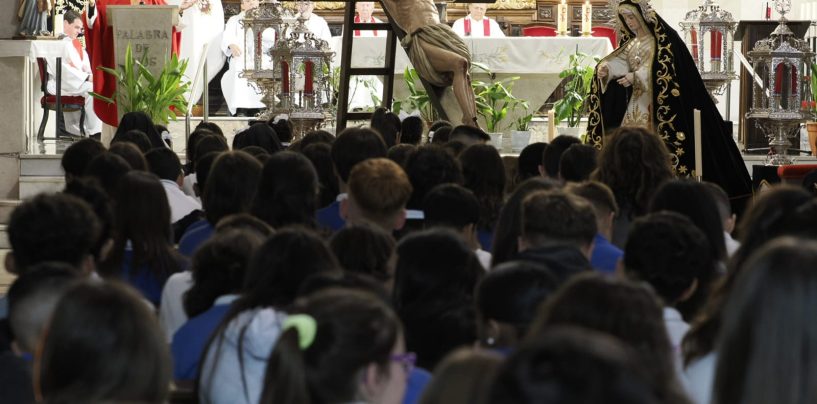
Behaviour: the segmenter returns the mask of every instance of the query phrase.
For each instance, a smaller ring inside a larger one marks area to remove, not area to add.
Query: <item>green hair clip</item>
[[[301,350],[307,349],[313,342],[315,338],[317,330],[317,324],[315,320],[312,316],[305,314],[292,314],[294,315],[289,315],[283,323],[283,330],[285,331],[291,328],[298,330],[298,343]]]

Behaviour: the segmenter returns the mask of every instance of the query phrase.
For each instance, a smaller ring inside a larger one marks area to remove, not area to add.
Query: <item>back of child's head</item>
[[[72,195],[62,194],[39,194],[16,207],[11,215],[7,229],[12,259],[7,259],[7,264],[11,261],[14,268],[12,272],[21,274],[34,265],[41,262],[52,261],[64,262],[77,267],[81,266],[83,260],[90,256],[99,239],[100,229],[99,220],[88,203]]]
[[[207,182],[211,168],[215,160],[219,155],[221,153],[211,152],[198,158],[196,162],[196,169],[195,173],[196,183],[194,184],[194,188],[200,198],[203,198],[205,186]]]
[[[109,152],[121,156],[130,165],[133,170],[148,171],[149,166],[144,154],[137,146],[129,142],[116,142],[118,143],[113,143],[109,149]]]
[[[504,359],[500,354],[491,351],[466,348],[460,348],[445,357],[437,367],[431,380],[424,388],[420,402],[422,404],[470,404],[483,402],[489,392],[495,376]]]
[[[108,152],[96,156],[92,159],[86,168],[84,176],[88,177],[95,178],[103,189],[110,195],[114,194],[120,179],[128,172],[132,170],[132,168],[125,159],[118,155]]]
[[[360,162],[370,158],[386,157],[387,151],[386,145],[380,135],[374,130],[367,128],[347,128],[340,133],[333,144],[331,153],[336,172],[341,182],[346,183],[353,167]]]
[[[666,402],[659,399],[643,368],[634,359],[630,351],[613,337],[597,332],[571,327],[559,327],[550,330],[535,341],[524,344],[509,357],[499,370],[486,402],[492,404],[557,403],[569,404],[601,403],[656,404]]]
[[[258,235],[263,238],[269,237],[274,231],[274,229],[261,220],[247,213],[239,213],[226,216],[219,221],[215,227],[217,233],[228,232],[234,230],[253,233]]]
[[[86,138],[78,141],[70,145],[64,152],[61,159],[61,164],[67,180],[78,177],[83,176],[86,168],[90,161],[95,157],[105,152],[105,146],[100,142],[94,139]]]
[[[222,137],[214,134],[210,134],[202,137],[196,145],[196,149],[195,156],[203,156],[209,153],[214,152],[221,152],[229,150],[226,140]],[[251,146],[245,146],[248,147],[253,147]]]
[[[545,147],[542,156],[542,164],[544,168],[546,176],[554,179],[558,178],[560,163],[563,153],[571,146],[575,144],[580,144],[581,142],[578,138],[567,135],[558,135]]]
[[[406,172],[411,182],[413,189],[412,195],[407,205],[411,209],[420,209],[426,194],[435,186],[446,183],[463,184],[464,180],[459,162],[442,148],[434,145],[426,145],[419,148],[409,159],[406,166]]]
[[[400,143],[404,143],[418,145],[421,143],[422,137],[425,131],[425,124],[421,117],[417,116],[408,116],[402,120],[400,132]]]
[[[240,150],[249,146],[257,146],[261,147],[271,154],[273,154],[284,149],[274,129],[265,122],[260,122],[251,125],[249,128],[237,134],[233,139],[232,150]]]
[[[317,208],[317,199],[319,187],[317,174],[311,162],[302,154],[289,151],[282,151],[271,156],[264,164],[253,204],[252,213],[275,228],[291,225],[315,226],[315,212]]]
[[[402,212],[412,193],[412,185],[404,170],[397,163],[385,158],[373,158],[360,162],[352,169],[348,178],[348,185],[349,199],[353,200],[363,218],[380,223],[391,220],[396,215]]]
[[[390,365],[395,360],[395,354],[402,354],[400,321],[388,305],[373,295],[365,292],[340,289],[329,289],[300,300],[288,311],[290,316],[269,358],[260,403],[317,403],[350,402],[361,399],[371,402],[398,402],[402,399],[409,369]],[[393,383],[386,383],[385,392],[361,388],[365,382],[360,378],[373,370],[379,383],[392,378]]]
[[[197,129],[190,133],[187,138],[187,142],[185,150],[185,154],[187,162],[190,166],[190,170],[188,174],[195,171],[194,166],[196,161],[199,156],[196,153],[196,149],[200,140],[205,136],[210,135],[216,135],[208,129],[200,128],[202,129]]]
[[[732,206],[728,194],[717,184],[710,182],[704,182],[703,184],[712,196],[716,204],[720,218],[724,223],[732,219]],[[729,231],[730,229],[723,228],[725,231]]]
[[[597,149],[594,146],[577,143],[569,146],[563,153],[559,162],[559,175],[561,179],[567,182],[580,182],[589,179],[590,175],[596,168]]]
[[[241,151],[222,152],[216,157],[208,173],[202,199],[203,206],[207,220],[212,224],[217,223],[223,217],[234,213],[249,212],[256,194],[262,169],[261,164],[249,154]]]
[[[444,144],[450,141],[450,135],[454,127],[446,125],[442,125],[435,129],[429,129],[429,133],[431,138],[430,142],[436,144]]]
[[[313,144],[318,143],[323,143],[327,144],[331,147],[336,137],[329,132],[325,130],[317,129],[319,130],[314,130],[307,133],[301,138],[300,143],[301,150],[303,150],[307,147]]]
[[[703,233],[687,218],[675,212],[660,212],[647,215],[633,222],[625,245],[623,262],[625,270],[630,277],[649,283],[663,300],[665,305],[675,305],[693,285],[701,274],[710,270],[713,261],[711,247]]]
[[[560,281],[545,267],[531,262],[523,261],[511,261],[502,264],[489,271],[479,284],[476,293],[476,305],[478,314],[483,325],[491,321],[511,327],[515,332],[515,338],[521,338],[526,335],[540,305],[557,290]],[[495,337],[483,332],[482,338],[492,338]]]
[[[470,224],[475,225],[479,222],[480,210],[479,201],[472,191],[460,185],[448,183],[439,185],[431,189],[427,194],[423,202],[422,208],[424,213],[424,224],[427,228],[437,226],[450,227],[458,231]]]
[[[468,145],[490,141],[490,136],[484,131],[479,128],[468,125],[458,125],[453,128],[449,136],[449,141],[458,141]]]
[[[506,183],[506,177],[505,166],[500,155],[495,147],[483,144],[475,144],[465,149],[459,156],[464,179],[464,186],[474,192],[480,202],[480,217],[479,228],[486,230],[492,230],[498,219],[499,213],[504,200],[504,194]]]
[[[185,311],[190,319],[204,312],[212,306],[217,298],[223,295],[240,293],[243,286],[246,271],[251,255],[264,241],[265,237],[253,231],[243,231],[236,229],[218,231],[198,248],[193,257],[191,269],[193,285],[184,295],[183,300]]]
[[[293,138],[293,129],[291,121],[287,119],[278,119],[272,118],[268,123],[274,130],[279,140],[284,144],[288,144],[292,142]]]
[[[224,135],[222,128],[219,125],[212,121],[200,121],[195,128],[195,130],[205,129],[210,131],[223,137]]]
[[[347,272],[361,273],[369,276],[385,285],[393,285],[394,275],[394,257],[396,245],[393,236],[378,226],[367,223],[361,223],[354,225],[350,225],[336,232],[329,241],[330,246],[340,265]]]
[[[542,164],[542,157],[544,150],[548,145],[547,143],[539,142],[528,144],[520,153],[517,162],[517,172],[518,182],[521,182],[529,178],[540,176],[539,168]]]
[[[23,352],[32,353],[36,350],[38,342],[59,300],[67,289],[82,276],[79,269],[66,263],[58,262],[44,262],[36,265],[15,279],[8,291],[9,321],[18,349]]]
[[[180,160],[174,151],[168,148],[156,148],[145,154],[145,158],[148,162],[151,171],[162,180],[169,180],[175,182],[182,173]]]
[[[452,123],[450,121],[444,120],[437,120],[433,122],[432,122],[430,126],[429,127],[429,131],[436,131],[443,127],[453,127]]]
[[[104,248],[113,236],[114,216],[112,201],[109,195],[101,188],[96,180],[91,178],[78,178],[66,184],[65,194],[76,196],[86,202],[91,208],[99,221],[100,228],[98,237],[92,249],[92,254],[97,261],[102,258]]]
[[[49,324],[47,333],[36,358],[34,379],[38,381],[39,392],[46,402],[164,402],[167,398],[171,377],[171,366],[167,343],[151,310],[137,292],[126,285],[116,282],[85,281],[69,289],[60,300]]]
[[[522,203],[521,224],[521,237],[529,247],[537,247],[547,245],[569,245],[579,248],[591,245],[598,231],[595,212],[589,202],[582,198],[559,190],[539,191],[526,197]]]
[[[136,129],[132,129],[113,137],[111,144],[119,142],[129,142],[135,145],[139,148],[142,153],[147,153],[153,146],[147,134],[140,130]]]
[[[370,127],[379,133],[385,143],[387,148],[391,147],[398,143],[398,138],[401,131],[401,121],[397,114],[390,111],[383,107],[379,107],[375,111],[370,121]]]
[[[393,161],[405,169],[409,158],[417,150],[417,146],[410,144],[404,144],[400,143],[389,148],[387,154],[387,158]]]
[[[339,194],[339,186],[337,177],[335,174],[331,158],[331,144],[322,142],[313,142],[306,147],[301,149],[301,153],[310,160],[315,169],[318,176],[320,191],[318,201],[318,207],[321,208],[329,205],[336,200],[337,195]]]

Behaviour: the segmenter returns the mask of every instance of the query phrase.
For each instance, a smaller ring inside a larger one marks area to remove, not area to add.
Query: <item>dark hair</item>
[[[310,227],[316,227],[315,213],[317,208],[318,179],[314,168],[309,160],[301,154],[288,151],[282,151],[271,156],[264,165],[252,209],[252,214],[263,220],[274,228],[278,228],[289,225],[298,224]]]
[[[126,249],[129,244],[132,250],[131,278],[145,268],[162,284],[173,273],[181,270],[181,257],[173,247],[173,238],[170,219],[170,206],[163,186],[154,174],[140,171],[132,171],[122,178],[114,196],[114,210],[115,214],[114,241],[110,255],[100,265],[101,274],[114,277],[119,276],[126,258]]]
[[[202,202],[206,217],[211,224],[215,224],[223,217],[233,213],[249,212],[252,206],[257,191],[262,169],[261,164],[253,157],[243,151],[230,151],[219,154],[214,161],[207,177],[203,195]]]
[[[406,328],[406,344],[408,349],[417,353],[419,366],[430,370],[450,351],[460,346],[472,344],[476,339],[476,321],[473,304],[473,293],[484,272],[474,252],[458,234],[446,229],[431,229],[408,234],[397,245],[397,261],[394,300],[398,313]]]
[[[591,173],[595,170],[597,165],[596,161],[597,151],[594,146],[581,144],[573,144],[567,148],[561,156],[559,164],[559,175],[562,180],[572,182],[580,182],[589,179]]]
[[[309,159],[316,171],[319,183],[319,193],[317,207],[322,208],[327,206],[334,202],[339,192],[339,186],[337,177],[335,174],[331,158],[331,144],[321,142],[317,143],[313,143],[301,149],[301,153]]]
[[[410,144],[401,144],[403,143],[392,146],[388,149],[387,154],[387,158],[393,161],[399,165],[404,169],[406,168],[408,159],[410,158],[413,153],[417,150],[417,146]]]
[[[194,131],[201,130],[199,129],[204,129],[214,133],[223,137],[224,135],[223,131],[219,125],[212,121],[200,121],[196,126]]]
[[[44,262],[34,266],[15,279],[8,290],[8,322],[17,345],[23,352],[34,353],[38,343],[56,306],[58,301],[64,293],[81,275],[76,267],[62,262]]]
[[[345,227],[334,234],[329,241],[330,247],[337,258],[341,267],[346,271],[360,273],[367,275],[382,283],[390,283],[394,277],[394,269],[391,261],[395,253],[395,241],[392,235],[381,228],[372,224],[362,223]]]
[[[263,148],[271,154],[284,150],[284,149],[274,129],[265,123],[261,122],[252,125],[247,129],[237,134],[233,139],[232,150],[239,150],[249,146],[258,146]]]
[[[78,12],[68,9],[63,15],[63,21],[69,24],[76,20],[76,19],[81,18],[80,14]]]
[[[433,130],[433,134],[431,137],[431,143],[436,144],[442,144],[447,143],[450,139],[450,135],[453,129],[451,126],[442,126],[434,130],[430,129],[429,132],[430,134]]]
[[[771,241],[752,254],[746,261],[744,268],[725,304],[722,327],[717,340],[718,357],[714,380],[713,402],[726,403],[804,403],[817,401],[817,390],[813,387],[811,375],[815,374],[817,325],[813,322],[813,311],[817,304],[817,275],[813,270],[817,264],[817,242],[786,237]]]
[[[156,321],[155,316],[141,298],[133,289],[116,282],[98,282],[86,281],[68,290],[57,306],[34,367],[39,384],[40,391],[46,402],[109,402],[125,401],[146,402],[164,402],[167,398],[171,377],[171,365],[167,342]]]
[[[425,131],[425,124],[421,117],[415,116],[408,116],[402,120],[400,128],[400,143],[405,143],[417,145],[421,144],[422,137]]]
[[[229,148],[224,137],[214,134],[210,134],[201,137],[196,145],[195,155],[197,158],[212,152],[219,152],[228,151]],[[245,147],[251,147],[250,145]]]
[[[539,167],[542,163],[542,157],[544,150],[549,144],[541,142],[536,142],[528,145],[521,151],[517,160],[517,178],[516,182],[519,183],[529,178],[540,176]]]
[[[389,375],[390,358],[401,335],[400,321],[390,308],[373,295],[358,291],[336,289],[319,292],[299,302],[289,310],[290,315],[305,314],[316,320],[317,328],[312,343],[304,349],[299,346],[300,335],[297,328],[286,329],[278,339],[268,361],[260,403],[318,403],[351,402],[359,397],[360,372],[371,363],[377,364],[379,373]]]
[[[196,147],[203,136],[215,134],[207,129],[201,128],[203,129],[197,129],[190,133],[188,137],[185,152],[186,156],[185,173],[188,174],[195,172],[195,163],[198,158],[201,157],[196,154]]]
[[[67,181],[83,175],[88,164],[93,158],[101,154],[105,153],[105,146],[100,142],[94,139],[89,138],[85,138],[74,143],[65,149],[61,159],[61,164]]]
[[[374,112],[370,121],[370,127],[378,133],[380,134],[387,148],[391,148],[398,143],[398,137],[401,131],[401,122],[398,116],[384,107],[378,107]]]
[[[87,202],[97,217],[99,224],[99,232],[97,238],[94,242],[91,252],[97,261],[102,258],[103,248],[112,236],[114,221],[113,207],[110,196],[99,186],[96,180],[88,178],[78,178],[66,184],[64,192],[66,194],[75,196]]]
[[[712,196],[716,204],[721,221],[725,221],[731,218],[732,212],[732,206],[728,194],[718,184],[711,182],[703,182],[706,189]]]
[[[457,140],[452,140],[440,145],[444,150],[455,158],[457,158],[462,151],[467,147],[465,143]],[[431,143],[434,145],[439,145],[439,143]]]
[[[657,297],[649,288],[642,285],[612,278],[596,273],[588,273],[574,277],[542,306],[529,336],[530,340],[536,340],[551,327],[563,325],[580,327],[605,333],[614,336],[634,350],[637,359],[643,368],[648,370],[648,375],[653,385],[658,387],[658,396],[666,403],[683,403],[687,402],[677,380],[672,354],[673,350],[666,329],[663,312]]]
[[[577,183],[573,183],[565,185],[565,191],[583,198],[592,204],[596,213],[598,220],[612,213],[617,214],[619,209],[612,191],[608,186],[600,182],[592,180]]]
[[[490,351],[461,348],[446,356],[434,371],[434,375],[429,383],[425,386],[419,404],[474,404],[484,402],[489,392],[495,376],[504,359],[500,354]]]
[[[249,231],[229,230],[217,232],[199,247],[193,257],[191,269],[193,284],[191,288],[184,293],[183,300],[184,309],[188,317],[192,318],[204,312],[210,308],[218,297],[227,294],[238,294],[243,287],[245,274],[251,255],[263,242],[265,238],[260,234]]]
[[[459,156],[459,160],[462,166],[465,187],[473,191],[479,201],[480,207],[480,219],[478,223],[478,229],[492,231],[498,219],[503,202],[506,181],[505,166],[496,148],[490,145],[476,144],[465,149]]]
[[[347,128],[340,133],[333,144],[331,153],[336,172],[343,183],[347,183],[350,172],[353,166],[362,161],[371,158],[386,157],[386,146],[379,134],[372,129],[364,128]]]
[[[429,131],[436,131],[443,127],[453,127],[452,123],[446,120],[439,120],[432,122],[430,126],[429,127]]]
[[[480,215],[480,206],[477,198],[472,191],[460,185],[447,183],[439,185],[431,189],[426,196],[423,202],[422,208],[424,213],[424,223],[425,227],[441,226],[454,228],[457,231],[470,224],[476,225],[479,221]]]
[[[301,150],[305,150],[309,145],[317,143],[326,143],[331,147],[335,140],[335,136],[326,130],[319,129],[317,130],[313,130],[307,133],[301,138],[300,143]]]
[[[111,143],[112,145],[120,142],[126,142],[135,145],[143,154],[146,153],[154,147],[147,135],[144,131],[138,129],[134,129],[123,132],[119,132],[112,138]]]
[[[563,154],[567,149],[573,145],[582,143],[579,139],[575,137],[567,135],[557,135],[544,149],[541,158],[541,163],[545,170],[546,175],[554,179],[558,178],[560,163]]]
[[[115,139],[119,136],[131,130],[140,130],[146,135],[149,140],[151,147],[167,147],[162,139],[150,117],[145,113],[140,111],[125,113],[120,120],[114,138]],[[144,149],[141,151],[145,152],[148,151]]]
[[[416,152],[410,156],[406,164],[406,172],[411,182],[413,189],[413,193],[407,204],[408,209],[419,209],[427,193],[436,185],[447,183],[463,184],[464,180],[459,162],[439,146],[427,145],[418,148]]]
[[[145,158],[148,162],[150,167],[150,171],[161,179],[173,181],[175,182],[182,173],[180,160],[179,159],[175,152],[168,148],[158,148],[148,152],[145,156]]]
[[[221,154],[216,152],[211,152],[198,158],[196,162],[196,173],[195,171],[196,182],[193,189],[197,188],[197,195],[203,199],[204,193],[209,176],[209,174],[216,159]]]
[[[269,159],[270,155],[266,150],[258,146],[248,146],[241,149],[241,151],[245,152],[251,155],[257,159],[263,165]],[[293,150],[291,147],[287,150]]]
[[[723,308],[726,299],[732,291],[736,280],[744,268],[744,263],[750,255],[770,240],[788,234],[795,223],[804,219],[795,213],[812,200],[812,195],[798,186],[781,185],[761,194],[744,215],[738,227],[741,237],[741,246],[731,259],[726,276],[714,287],[707,303],[701,313],[690,325],[690,329],[683,341],[684,361],[688,363],[713,351],[716,337],[720,330],[723,319]]]
[[[120,180],[127,173],[133,169],[125,159],[118,155],[108,152],[106,152],[93,158],[86,168],[84,176],[96,179],[104,191],[109,195],[114,194]]]
[[[109,152],[121,156],[128,163],[133,170],[147,171],[149,170],[149,166],[144,154],[136,145],[130,142],[119,142],[117,143],[113,143],[109,149]]]
[[[457,140],[457,138],[465,138],[473,142],[486,141],[490,140],[490,136],[485,132],[479,128],[468,125],[458,125],[453,128],[449,136],[449,140]]]
[[[290,143],[293,138],[293,130],[292,123],[287,119],[279,119],[278,121],[274,121],[274,117],[268,121],[268,125],[273,128],[276,135],[280,142],[285,143]]]
[[[560,284],[557,278],[546,267],[527,261],[512,261],[501,264],[489,271],[479,284],[476,293],[476,306],[479,319],[479,330],[480,340],[484,342],[489,338],[495,339],[487,345],[505,346],[514,344],[526,335],[540,305],[557,290]],[[487,324],[490,320],[508,327],[512,330],[512,335],[489,335]]]
[[[673,173],[669,153],[664,143],[658,136],[644,128],[630,127],[622,127],[613,131],[611,135],[605,140],[605,146],[601,151],[598,157],[598,167],[590,177],[609,186],[616,196],[616,200],[621,210],[630,218],[641,216],[647,212],[649,202],[660,185],[673,177]]]
[[[509,357],[499,369],[487,400],[491,404],[556,403],[614,403],[647,404],[669,403],[658,399],[644,369],[639,364],[628,349],[613,337],[600,333],[575,327],[555,327],[532,342],[524,344]]]
[[[628,274],[637,279],[649,283],[669,307],[678,305],[679,310],[686,307],[685,318],[691,319],[703,303],[706,293],[691,306],[678,301],[688,289],[697,281],[699,288],[709,291],[709,284],[713,280],[716,261],[710,245],[701,231],[686,217],[673,212],[657,212],[638,219],[632,225],[625,248],[623,263]]]
[[[247,213],[239,213],[226,216],[217,223],[215,227],[217,233],[226,232],[232,230],[238,230],[244,232],[249,232],[257,234],[263,238],[269,237],[274,231],[274,229],[261,220]]]
[[[494,238],[492,244],[492,267],[514,258],[518,251],[518,239],[522,233],[522,200],[535,191],[555,189],[559,186],[557,182],[543,178],[532,178],[523,182],[510,196],[501,210],[500,215],[494,230]]]
[[[16,207],[12,213],[8,223],[7,232],[13,255],[16,273],[21,274],[35,264],[48,261],[58,261],[78,266],[85,257],[91,253],[98,240],[100,229],[99,220],[86,202],[74,196],[65,194],[39,194]]]
[[[521,224],[521,236],[530,246],[538,246],[558,244],[580,247],[591,245],[598,231],[595,211],[587,200],[576,195],[569,194],[561,190],[550,190],[548,191],[538,191],[530,194],[522,201]]]

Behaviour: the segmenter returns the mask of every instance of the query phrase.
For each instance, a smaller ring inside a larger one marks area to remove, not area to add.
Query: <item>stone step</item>
[[[59,192],[63,190],[64,186],[64,176],[21,176],[19,179],[19,199],[24,200],[44,192]]]
[[[40,155],[26,154],[20,156],[20,177],[64,177],[64,172],[61,166],[61,155]]]

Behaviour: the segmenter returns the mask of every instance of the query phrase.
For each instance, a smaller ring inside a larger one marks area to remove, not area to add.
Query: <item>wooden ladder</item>
[[[346,3],[344,15],[341,58],[340,63],[340,85],[337,106],[336,134],[346,128],[348,121],[363,120],[369,120],[374,112],[348,112],[351,76],[368,75],[383,76],[383,91],[381,101],[381,106],[390,109],[393,96],[394,73],[397,40],[402,40],[406,34],[396,24],[387,9],[380,4],[389,21],[385,23],[354,23],[356,0],[351,0]],[[354,34],[354,30],[387,30],[385,62],[383,67],[363,68],[351,67]],[[440,100],[445,88],[434,86],[421,78],[420,80],[429,97],[431,103],[440,119],[448,120]]]

